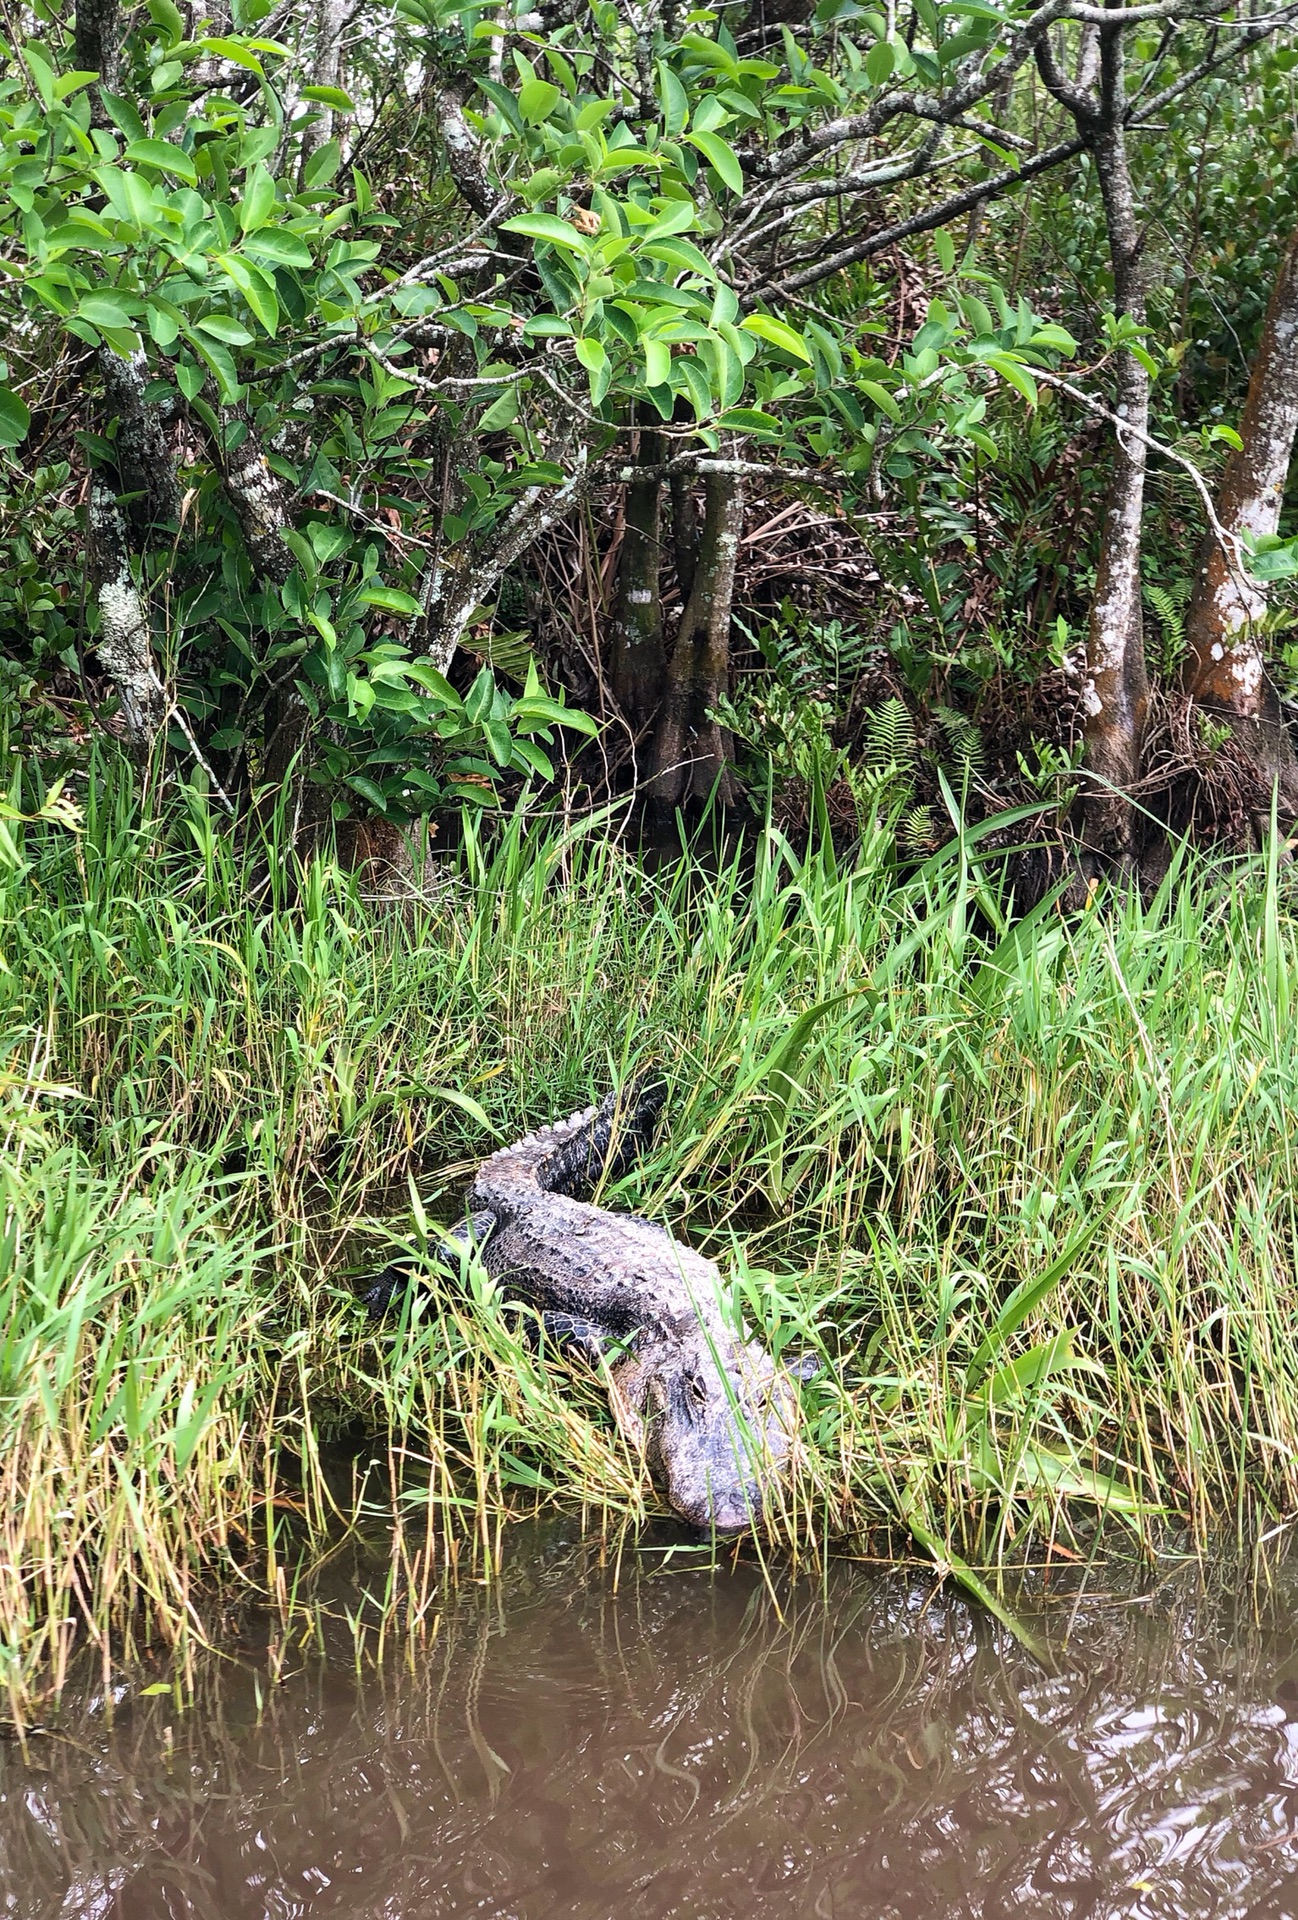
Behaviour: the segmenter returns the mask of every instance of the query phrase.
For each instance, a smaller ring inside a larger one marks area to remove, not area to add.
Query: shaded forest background
[[[1079,884],[1112,867],[1161,871],[1167,826],[1241,846],[1298,805],[1290,727],[1298,665],[1284,496],[1298,400],[1294,8],[988,3],[683,8],[664,0],[464,8],[435,1],[123,7],[10,8],[0,51],[0,307],[8,385],[0,402],[0,671],[18,807],[79,770],[95,734],[116,735],[147,783],[196,781],[233,817],[277,807],[303,837],[335,820],[355,858],[405,863],[414,823],[552,788],[570,810],[631,790],[655,806],[765,807],[796,827],[818,808],[842,831],[886,817],[908,856],[933,850],[961,816],[1030,805],[1043,839],[1076,850]]]

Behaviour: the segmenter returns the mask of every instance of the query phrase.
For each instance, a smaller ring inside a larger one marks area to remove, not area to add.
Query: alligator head
[[[735,1534],[761,1524],[768,1499],[786,1477],[792,1453],[796,1399],[790,1375],[755,1343],[718,1342],[701,1324],[660,1323],[641,1337],[632,1353],[612,1369],[615,1408],[624,1431],[643,1452],[647,1465],[677,1513],[701,1530]]]

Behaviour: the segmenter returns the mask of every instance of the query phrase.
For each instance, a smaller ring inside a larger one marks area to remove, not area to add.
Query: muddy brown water
[[[323,1656],[288,1653],[277,1687],[253,1639],[202,1670],[193,1707],[180,1714],[171,1697],[123,1688],[109,1725],[96,1693],[71,1704],[60,1728],[0,1757],[0,1914],[59,1920],[429,1920],[470,1915],[502,1920],[769,1920],[966,1916],[1298,1916],[1298,1562],[1278,1566],[1260,1588],[1240,1571],[1056,1574],[1034,1580],[1026,1603],[1059,1663],[1049,1674],[929,1572],[836,1563],[823,1581],[764,1578],[751,1561],[710,1571],[694,1557],[628,1550],[617,1577],[569,1522],[516,1532],[500,1583],[461,1586],[426,1650],[356,1672],[349,1632],[338,1617]],[[354,1573],[325,1595],[337,1615],[356,1598]]]

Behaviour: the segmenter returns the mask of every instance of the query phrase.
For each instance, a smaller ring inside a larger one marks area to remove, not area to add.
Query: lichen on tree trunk
[[[658,473],[632,481],[628,487],[612,614],[609,626],[609,679],[615,698],[636,735],[655,717],[662,695],[666,668],[659,579],[661,559],[660,524],[662,484]],[[660,434],[644,429],[639,435],[638,462],[642,468],[656,468],[663,459],[663,442]]]
[[[108,409],[116,428],[115,453],[122,493],[128,496],[126,510],[132,532],[142,542],[158,523],[179,523],[182,501],[175,463],[158,408],[144,399],[149,372],[146,357],[140,348],[125,358],[105,345],[97,354]]]
[[[118,690],[124,741],[136,753],[148,753],[166,719],[167,703],[154,658],[149,621],[131,571],[126,526],[114,492],[100,479],[91,479],[86,550],[87,583],[98,605],[99,629],[95,650]]]
[[[1229,724],[1256,775],[1255,813],[1269,816],[1272,790],[1278,790],[1281,812],[1289,822],[1298,816],[1298,764],[1266,666],[1259,624],[1266,612],[1265,594],[1242,574],[1239,552],[1228,554],[1214,535],[1203,550],[1187,617],[1185,686],[1193,701]],[[1217,503],[1218,521],[1233,544],[1242,536],[1264,537],[1277,532],[1298,422],[1298,235],[1294,233],[1284,255],[1261,330],[1240,431],[1241,445],[1228,459]]]
[[[744,505],[742,476],[734,471],[711,471],[705,473],[705,510],[692,586],[683,612],[667,674],[665,692],[653,746],[647,792],[658,803],[671,806],[689,799],[705,800],[714,793],[722,805],[732,805],[736,796],[731,735],[714,717],[715,706],[728,689],[731,612]]]
[[[286,581],[293,566],[292,556],[282,536],[292,525],[288,489],[271,468],[249,410],[242,404],[223,409],[220,416],[220,444],[215,448],[228,497],[234,509],[254,568],[260,578],[278,586]]]
[[[1086,765],[1092,778],[1084,803],[1084,864],[1129,870],[1135,859],[1135,812],[1130,792],[1139,778],[1148,702],[1141,596],[1141,529],[1146,471],[1150,381],[1141,359],[1126,346],[1116,353],[1115,411],[1120,421],[1107,495],[1088,632],[1084,701]],[[1107,0],[1114,24],[1092,20],[1077,38],[1075,73],[1068,75],[1045,34],[1036,46],[1037,65],[1048,89],[1072,115],[1094,165],[1103,204],[1113,275],[1115,316],[1143,325],[1146,311],[1142,267],[1143,236],[1137,216],[1125,134],[1128,105],[1121,6]]]

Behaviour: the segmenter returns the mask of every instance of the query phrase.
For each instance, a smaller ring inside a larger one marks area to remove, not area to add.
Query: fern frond
[[[913,854],[923,853],[931,847],[934,838],[933,809],[925,804],[909,808],[900,825],[900,839],[906,851]]]
[[[465,650],[493,670],[516,682],[523,683],[534,657],[531,638],[527,632],[513,632],[493,633],[486,637],[466,638],[463,643]]]
[[[916,755],[916,740],[914,724],[905,703],[898,696],[892,696],[870,714],[861,759],[865,767],[903,769],[913,766]]]
[[[942,706],[935,706],[932,712],[946,740],[956,769],[962,777],[970,777],[982,771],[985,760],[985,750],[981,732],[976,723],[956,710]]]
[[[1183,657],[1185,648],[1185,615],[1193,583],[1188,577],[1181,577],[1166,585],[1150,581],[1144,585],[1143,598],[1157,617],[1160,633],[1158,647],[1150,649],[1151,661],[1160,678],[1170,679],[1174,677]]]

